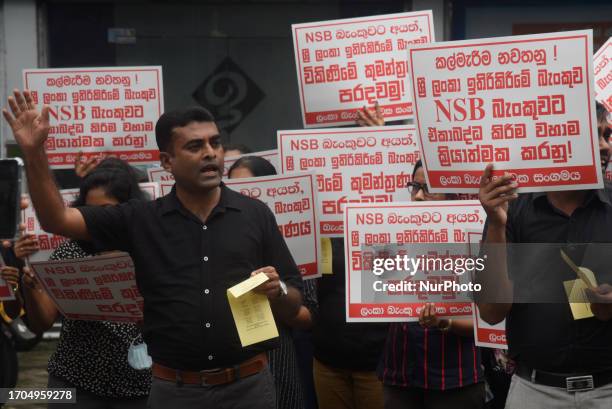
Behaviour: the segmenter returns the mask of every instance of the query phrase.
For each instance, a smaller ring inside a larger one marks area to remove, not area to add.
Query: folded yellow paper
[[[320,263],[321,267],[321,274],[333,274],[332,267],[332,247],[330,238],[320,238],[321,248],[321,259]]]
[[[269,279],[264,273],[260,273],[234,286],[227,290],[227,295],[233,317],[242,346],[244,347],[279,336],[268,298],[264,295],[255,293],[251,290]]]
[[[242,283],[237,284],[227,290],[233,295],[233,296],[237,298],[267,281],[268,281],[268,277],[265,273],[261,272],[241,282]]]
[[[560,249],[561,257],[570,267],[584,283],[587,288],[592,288],[597,287],[597,282],[593,272],[589,269],[585,267],[578,267],[567,255],[563,250]]]
[[[590,303],[584,291],[588,287],[582,279],[575,280],[564,281],[565,292],[566,292],[574,320],[594,317],[590,307]],[[574,302],[577,300],[582,302]]]

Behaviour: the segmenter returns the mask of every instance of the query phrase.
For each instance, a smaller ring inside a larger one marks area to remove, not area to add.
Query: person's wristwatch
[[[278,298],[289,295],[288,294],[288,289],[286,284],[281,280],[279,280],[279,286],[280,284],[279,290]]]
[[[447,320],[447,324],[441,327],[442,326],[438,326],[438,329],[443,333],[445,333],[449,331],[452,325],[452,318],[450,318]]]

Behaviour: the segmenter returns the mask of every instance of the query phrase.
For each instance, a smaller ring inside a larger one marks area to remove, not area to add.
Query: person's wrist
[[[505,218],[501,219],[495,216],[489,216],[487,215],[488,228],[491,229],[498,230],[505,230],[506,226],[506,220]]]
[[[23,153],[23,159],[25,164],[32,163],[48,163],[48,161],[44,144],[43,145],[29,146],[27,147],[19,146]]]

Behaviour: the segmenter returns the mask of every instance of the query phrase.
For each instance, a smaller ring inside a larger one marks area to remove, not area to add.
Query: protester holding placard
[[[143,343],[140,331],[135,324],[64,319],[57,348],[48,361],[49,387],[64,388],[73,387],[77,389],[78,402],[69,406],[77,408],[106,408],[118,405],[131,408],[145,408],[151,382],[151,371],[147,368],[134,368],[128,359],[128,353],[133,343]],[[110,158],[104,160],[93,170],[89,169],[81,183],[79,195],[73,206],[108,206],[133,200],[144,200],[145,196],[138,185],[134,170],[126,163],[118,159]],[[60,315],[58,309],[28,268],[24,267],[23,291],[29,327],[40,334],[50,328]],[[57,260],[89,257],[93,255],[89,245],[71,240],[60,245],[51,256],[50,260]],[[18,240],[14,246],[16,254],[22,259],[30,255],[36,250]]]
[[[612,185],[606,182],[603,189],[515,194],[516,185],[510,174],[496,179],[492,177],[493,165],[488,165],[481,180],[479,196],[487,215],[482,251],[489,259],[486,269],[476,276],[484,291],[477,299],[481,317],[491,325],[506,318],[506,331],[510,356],[518,362],[510,388],[505,408],[577,407],[575,402],[583,402],[580,407],[609,408],[612,395],[612,290],[609,269],[609,245],[612,241]],[[577,286],[590,297],[580,302],[571,297],[568,290]],[[606,135],[600,126],[599,142],[600,150],[610,149]],[[551,296],[563,293],[563,286],[568,299],[563,303]],[[554,280],[541,281],[552,271]]]
[[[265,352],[277,346],[276,338],[272,338],[243,347],[238,330],[250,330],[246,308],[238,306],[241,319],[236,320],[229,303],[242,304],[229,290],[252,275],[260,277],[256,288],[245,285],[249,300],[257,299],[258,305],[272,311],[278,320],[285,321],[295,316],[301,304],[302,279],[296,265],[279,231],[273,214],[264,204],[232,191],[222,184],[223,154],[219,132],[212,116],[207,110],[197,107],[163,114],[156,123],[155,132],[162,165],[174,175],[175,184],[170,194],[152,202],[131,201],[114,206],[66,208],[60,198],[50,172],[44,146],[48,133],[49,109],[44,106],[41,115],[36,111],[30,93],[17,93],[8,99],[11,112],[3,111],[24,154],[30,193],[40,221],[45,229],[72,238],[92,241],[97,251],[124,250],[130,254],[134,262],[137,282],[145,304],[143,334],[153,361],[153,380],[148,405],[153,409],[166,407],[168,402],[185,409],[213,405],[218,408],[275,408],[274,383],[268,368]],[[267,335],[277,332],[275,327]]]
[[[435,304],[429,303],[422,306],[419,322],[397,323],[390,324],[383,356],[379,370],[379,375],[384,384],[385,409],[415,408],[432,409],[461,407],[462,409],[483,408],[485,401],[485,392],[480,352],[475,346],[473,336],[473,322],[469,319],[451,319],[439,318],[436,313]],[[412,180],[408,185],[412,201],[451,200],[454,194],[435,194],[429,192],[422,164],[419,159],[413,169]]]

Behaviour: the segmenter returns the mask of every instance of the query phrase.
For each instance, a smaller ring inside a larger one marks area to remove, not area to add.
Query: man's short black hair
[[[156,124],[155,131],[157,145],[159,150],[167,153],[171,145],[172,133],[174,128],[185,126],[192,122],[211,122],[215,123],[215,119],[211,112],[204,108],[197,106],[193,106],[185,109],[166,112],[160,116]]]

